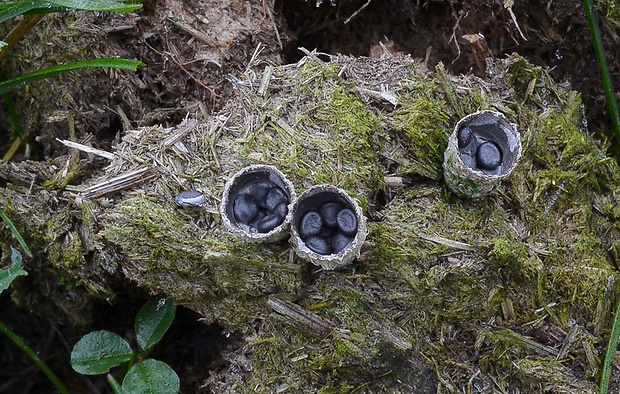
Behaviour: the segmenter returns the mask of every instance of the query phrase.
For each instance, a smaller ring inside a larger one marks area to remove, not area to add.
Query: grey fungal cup
[[[196,190],[192,189],[180,192],[174,199],[176,205],[182,208],[193,208],[198,209],[204,207],[205,203],[205,198],[204,194]]]
[[[221,215],[224,225],[232,232],[251,242],[274,242],[287,237],[292,214],[292,205],[297,198],[292,183],[275,167],[267,165],[251,165],[241,170],[232,176],[225,185],[220,208]]]
[[[331,185],[316,185],[304,192],[297,200],[293,206],[293,211],[291,227],[292,236],[289,241],[297,254],[301,257],[327,270],[331,270],[347,264],[359,256],[360,251],[367,235],[366,219],[357,201],[352,198],[343,190]]]
[[[449,138],[443,164],[446,183],[451,190],[462,197],[477,198],[493,192],[497,187],[501,180],[509,176],[519,163],[522,152],[521,139],[516,124],[512,123],[501,113],[488,110],[484,110],[467,115],[458,122]]]

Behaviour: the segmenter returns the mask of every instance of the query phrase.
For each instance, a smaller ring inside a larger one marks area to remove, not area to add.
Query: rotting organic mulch
[[[111,293],[110,278],[121,274],[153,293],[165,293],[204,317],[245,335],[246,345],[225,356],[232,368],[213,372],[205,384],[214,391],[274,390],[297,392],[364,390],[375,392],[431,392],[440,388],[452,392],[567,392],[594,393],[617,290],[616,257],[620,248],[619,209],[620,171],[616,162],[603,153],[606,147],[583,130],[579,95],[551,81],[544,70],[519,57],[488,61],[486,78],[448,75],[440,64],[434,72],[407,56],[386,54],[380,58],[331,57],[330,63],[309,52],[298,64],[254,70],[230,79],[236,92],[221,112],[206,119],[195,113],[175,129],[152,127],[127,132],[103,175],[58,191],[54,206],[39,199],[50,194],[41,180],[31,182],[32,193],[19,197],[26,186],[7,187],[0,206],[27,230],[55,269],[73,277],[81,288],[97,299]],[[228,234],[219,221],[218,204],[225,180],[239,169],[255,162],[275,165],[291,179],[298,193],[315,184],[334,183],[359,199],[369,219],[370,234],[357,262],[341,270],[323,273],[294,256],[287,244],[248,244]],[[442,160],[448,134],[460,117],[480,109],[499,110],[517,124],[525,147],[522,163],[496,194],[474,202],[453,196],[442,183]],[[172,201],[177,192],[194,187],[206,195],[206,209],[196,212],[177,209]],[[72,253],[50,255],[50,240],[64,245]],[[27,206],[37,205],[36,225],[30,225]],[[10,183],[6,163],[0,173]],[[55,238],[37,238],[53,230]],[[72,310],[59,299],[59,309]]]

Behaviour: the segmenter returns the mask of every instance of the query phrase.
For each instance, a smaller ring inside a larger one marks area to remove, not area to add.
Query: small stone
[[[270,189],[274,186],[272,182],[266,181],[255,181],[249,186],[248,191],[256,200],[259,206],[264,209],[266,208],[266,196]]]
[[[204,206],[205,202],[205,196],[200,192],[196,190],[187,190],[179,193],[175,198],[175,202],[179,207],[188,208],[198,208]]]
[[[319,235],[323,229],[323,221],[321,216],[318,212],[314,210],[310,210],[305,213],[302,217],[299,224],[299,233],[302,238]]]
[[[358,225],[356,216],[354,212],[350,208],[345,208],[340,211],[337,216],[337,221],[338,227],[341,232],[346,235],[353,236],[356,234]]]
[[[284,218],[279,216],[274,213],[272,213],[267,215],[257,223],[256,228],[259,233],[267,233],[274,229],[281,224],[284,220]]]
[[[288,198],[284,191],[278,186],[275,186],[270,189],[265,198],[266,200],[266,207],[269,211],[273,212],[274,208],[279,204],[283,202],[288,205]]]
[[[329,201],[324,203],[319,207],[319,211],[321,215],[326,226],[333,227],[337,227],[337,222],[336,218],[339,211],[345,207],[341,203],[333,201]]]
[[[332,250],[332,253],[338,253],[344,249],[352,242],[354,238],[352,237],[347,236],[339,232],[338,232],[331,238],[331,242],[330,242]]]
[[[501,150],[497,144],[493,142],[489,141],[480,145],[476,153],[476,160],[478,168],[483,169],[489,170],[493,170],[500,166],[502,159],[502,154]]]
[[[252,195],[245,193],[240,193],[235,199],[233,206],[233,213],[237,221],[243,223],[247,224],[251,222],[257,215],[259,211],[258,205],[255,199]]]
[[[286,202],[281,202],[274,207],[273,212],[275,214],[284,219],[287,216],[288,212],[288,203]]]
[[[304,242],[307,247],[314,252],[320,254],[324,255],[328,255],[332,253],[331,248],[329,243],[326,239],[316,236],[309,236]]]
[[[458,132],[457,139],[459,149],[462,149],[466,147],[471,142],[472,136],[472,130],[468,127],[466,126],[461,128]]]

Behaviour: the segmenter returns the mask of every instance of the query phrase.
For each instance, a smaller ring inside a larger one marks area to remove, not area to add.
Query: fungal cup
[[[331,185],[318,185],[312,187],[301,194],[292,207],[293,212],[291,226],[292,236],[289,241],[297,254],[301,257],[327,270],[331,270],[347,264],[359,256],[360,251],[367,235],[366,219],[357,201],[352,198],[343,190]]]
[[[460,196],[470,198],[477,198],[493,192],[498,186],[501,180],[507,178],[517,166],[521,158],[522,146],[516,124],[512,123],[501,113],[487,110],[483,110],[467,115],[458,122],[448,140],[448,146],[444,155],[444,174],[446,182],[450,189]]]
[[[251,165],[241,170],[232,176],[225,185],[220,208],[221,216],[224,224],[231,232],[251,242],[274,242],[286,238],[289,234],[292,206],[296,199],[296,195],[292,183],[275,167],[267,165]]]

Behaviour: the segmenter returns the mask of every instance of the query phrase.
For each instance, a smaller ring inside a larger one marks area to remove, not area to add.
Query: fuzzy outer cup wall
[[[291,226],[292,237],[288,240],[298,256],[326,270],[332,270],[347,264],[359,256],[361,248],[367,235],[366,219],[358,202],[341,189],[331,185],[318,185],[310,188],[299,197],[293,207],[293,214]]]
[[[267,165],[252,165],[242,169],[231,177],[225,185],[220,207],[220,211],[223,223],[230,231],[250,242],[276,242],[289,236],[289,230],[292,214],[292,206],[296,199],[296,195],[293,184],[275,167]]]
[[[478,198],[492,193],[498,186],[501,180],[507,178],[517,166],[520,160],[522,152],[521,138],[516,124],[512,123],[501,113],[487,110],[483,110],[467,115],[458,122],[448,140],[448,146],[444,154],[444,175],[446,183],[453,192],[463,197],[470,198]]]

